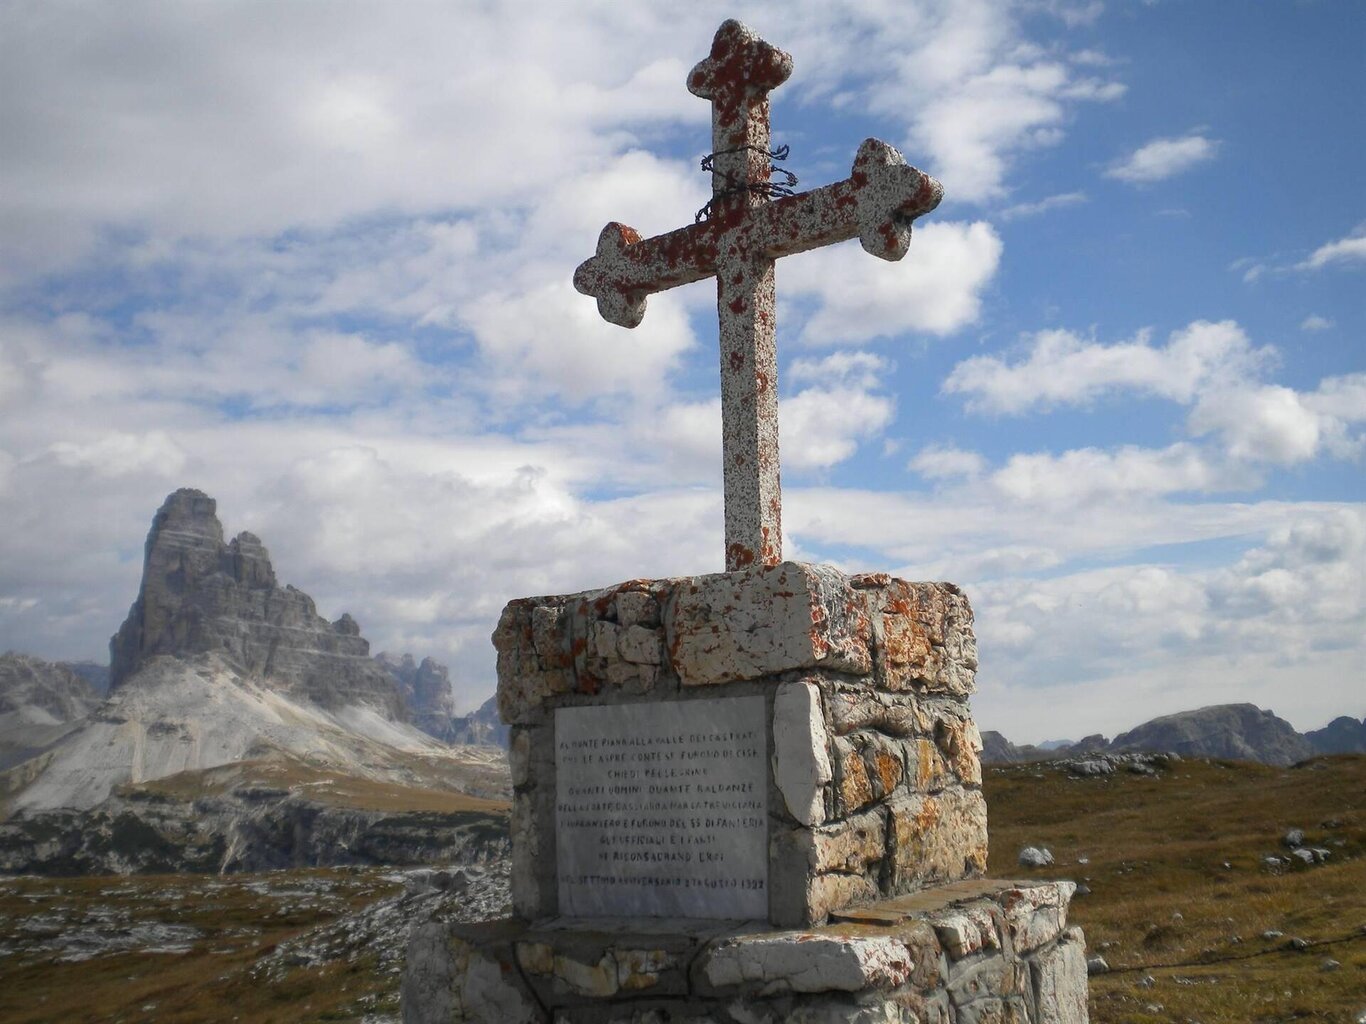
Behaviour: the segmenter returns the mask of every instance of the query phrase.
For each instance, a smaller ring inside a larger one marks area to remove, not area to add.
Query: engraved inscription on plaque
[[[767,766],[763,698],[759,696],[559,709],[555,710],[557,871],[560,914],[575,916],[669,916],[732,919],[768,918]]]

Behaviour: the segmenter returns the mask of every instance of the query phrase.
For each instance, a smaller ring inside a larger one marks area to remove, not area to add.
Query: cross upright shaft
[[[768,93],[790,77],[792,59],[734,20],[718,28],[709,57],[694,67],[687,80],[689,91],[712,102],[713,144],[713,199],[707,221],[644,240],[632,228],[613,222],[600,233],[596,255],[579,266],[573,280],[578,291],[597,298],[599,311],[610,322],[632,328],[642,321],[647,295],[714,275],[717,281],[722,403],[726,570],[781,561],[781,510],[777,415],[775,260],[779,257],[859,236],[865,250],[884,259],[899,260],[908,248],[913,219],[937,206],[943,192],[937,181],[910,167],[893,147],[872,138],[861,144],[848,180],[771,202],[765,189],[771,170]]]

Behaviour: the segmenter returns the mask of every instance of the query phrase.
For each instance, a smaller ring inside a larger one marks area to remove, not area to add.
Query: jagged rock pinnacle
[[[162,655],[185,657],[211,653],[221,655],[243,672],[264,679],[274,687],[326,707],[367,702],[400,719],[405,717],[403,701],[387,673],[369,659],[369,644],[349,613],[332,623],[319,616],[312,598],[292,586],[279,586],[267,549],[256,535],[243,531],[226,544],[213,499],[199,490],[182,488],[169,495],[155,516],[146,543],[143,575],[139,593],[124,623],[110,641],[112,689],[124,684],[151,657]]]

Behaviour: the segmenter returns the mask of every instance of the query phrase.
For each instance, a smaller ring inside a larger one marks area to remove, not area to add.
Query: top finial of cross
[[[727,121],[744,112],[748,101],[762,100],[766,94],[785,82],[793,71],[793,62],[790,55],[766,42],[746,26],[734,19],[723,22],[715,34],[709,57],[696,64],[687,78],[687,87],[694,95],[711,101],[726,114]]]

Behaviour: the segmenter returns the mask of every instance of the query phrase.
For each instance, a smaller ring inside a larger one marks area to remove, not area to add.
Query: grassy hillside
[[[1102,954],[1112,971],[1091,977],[1091,1019],[1098,1024],[1199,1021],[1203,1024],[1247,1024],[1305,1020],[1354,1021],[1366,999],[1366,756],[1323,757],[1296,768],[1272,768],[1240,762],[1180,761],[1154,778],[1126,773],[1079,779],[1041,764],[988,769],[985,782],[989,804],[992,874],[1076,879],[1092,890],[1074,901],[1071,920],[1085,928],[1090,955]],[[1331,851],[1325,864],[1269,866],[1263,858],[1288,854],[1280,839],[1293,826],[1305,831],[1305,842]],[[1052,867],[1030,870],[1015,863],[1024,845],[1046,845],[1057,859]],[[1303,951],[1287,947],[1293,938],[1310,944]]]
[[[990,769],[985,773],[992,832],[992,873],[999,876],[1074,878],[1092,888],[1074,902],[1072,919],[1085,928],[1091,952],[1103,954],[1113,970],[1090,979],[1094,1024],[1268,1024],[1293,1021],[1353,1021],[1366,1000],[1366,756],[1321,758],[1301,768],[1277,769],[1241,763],[1182,761],[1153,778],[1125,773],[1075,780],[1046,763]],[[392,1020],[396,1009],[396,939],[381,944],[347,915],[399,889],[395,876],[379,869],[278,872],[269,875],[0,880],[0,1022],[238,1022],[245,1024]],[[1286,853],[1279,839],[1292,826],[1305,830],[1307,842],[1332,851],[1325,864],[1268,867],[1263,858]],[[325,964],[289,952],[291,938],[336,921],[335,938],[314,945],[336,951]],[[1054,867],[1034,870],[1018,867],[1016,855],[1023,845],[1047,845],[1057,858]],[[417,908],[404,905],[394,911],[399,924],[411,919]],[[1286,947],[1292,937],[1309,943],[1303,951]],[[369,794],[387,805],[395,793]]]

